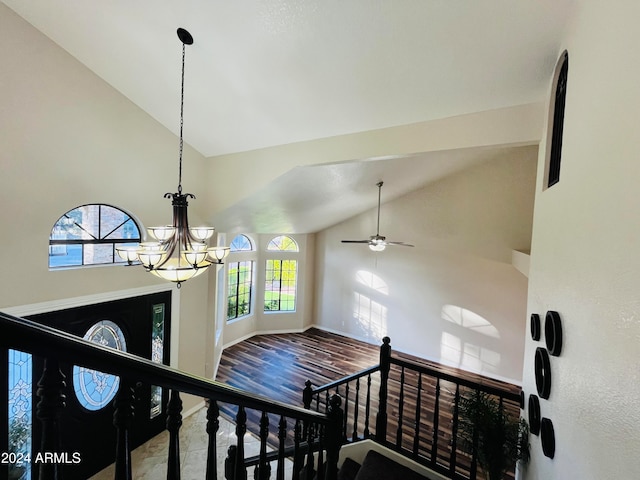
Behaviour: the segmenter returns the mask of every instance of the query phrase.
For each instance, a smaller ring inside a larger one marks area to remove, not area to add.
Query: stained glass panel
[[[8,376],[8,416],[9,426],[8,453],[29,455],[31,450],[32,437],[31,433],[32,425],[32,404],[33,390],[32,367],[32,358],[31,354],[9,349]],[[19,464],[9,463],[9,478],[20,478],[19,474],[25,474],[24,478],[30,478],[30,463]]]
[[[165,329],[164,314],[165,304],[157,304],[152,307],[153,311],[152,328],[152,337],[151,342],[152,352],[151,359],[153,362],[162,364],[164,359],[164,341]],[[162,387],[155,385],[151,387],[151,399],[150,418],[153,419],[162,413]]]
[[[82,406],[89,410],[95,411],[104,408],[114,399],[119,387],[120,377],[79,366],[73,366],[73,381],[74,391],[78,400]],[[114,323],[108,320],[103,320],[93,325],[86,333],[83,338],[98,344],[110,347],[122,351],[126,351],[126,343],[123,331]]]

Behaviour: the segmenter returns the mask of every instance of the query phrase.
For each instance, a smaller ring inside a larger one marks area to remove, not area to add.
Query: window
[[[230,245],[230,252],[253,251],[253,246],[251,241],[246,235],[240,234],[235,237],[232,241]]]
[[[228,297],[227,320],[231,320],[251,313],[251,308],[253,269],[253,261],[244,261],[242,262],[229,262],[228,285]]]
[[[548,164],[548,174],[547,187],[550,187],[559,182],[564,120],[567,79],[568,73],[568,53],[565,51],[561,57],[556,68],[557,75],[554,90],[554,99],[553,114],[551,128],[551,143]]]
[[[291,237],[285,236],[279,236],[272,239],[267,246],[267,251],[272,253],[279,258],[267,259],[265,267],[265,291],[264,312],[271,312],[278,311],[283,312],[295,311],[296,305],[297,273],[298,261],[291,254],[296,254],[299,250],[297,243]]]
[[[51,232],[49,242],[49,268],[90,265],[120,263],[124,263],[117,254],[115,250],[116,246],[129,245],[137,245],[140,241],[140,229],[134,220],[126,213],[112,206],[101,204],[91,204],[78,207],[62,215],[55,224]]]
[[[73,384],[75,395],[82,406],[87,409],[93,411],[99,410],[109,405],[117,393],[119,386],[119,377],[114,375],[104,373],[91,369],[74,365],[73,370]],[[102,320],[91,327],[83,337],[86,340],[122,351],[127,351],[124,334],[118,325],[108,320]]]
[[[249,315],[251,312],[253,277],[253,270],[254,261],[250,259],[238,259],[238,261],[233,261],[235,256],[237,258],[244,252],[250,252],[254,251],[253,245],[250,239],[245,235],[242,234],[235,237],[230,244],[230,260],[227,261],[228,274],[227,275],[227,321],[235,319],[242,316]]]
[[[297,243],[291,237],[285,236],[279,236],[272,239],[269,243],[267,247],[267,251],[279,251],[298,252],[299,250]]]

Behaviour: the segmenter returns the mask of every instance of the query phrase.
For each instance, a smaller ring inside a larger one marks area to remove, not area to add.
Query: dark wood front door
[[[96,342],[162,363],[169,363],[171,291],[80,307],[32,316],[30,319]],[[60,422],[62,433],[62,451],[67,454],[68,462],[63,466],[65,479],[86,479],[114,462],[116,435],[113,425],[113,400],[118,391],[125,383],[125,379],[62,362],[60,368],[66,379],[66,407]],[[159,433],[165,428],[166,417],[165,410],[168,392],[145,383],[143,379],[129,379],[136,392],[135,412],[130,437],[133,449]],[[40,442],[40,424],[34,419],[32,443],[33,458],[38,454]],[[33,356],[33,378],[37,381],[42,375],[45,360]],[[38,398],[34,397],[34,418]],[[37,479],[37,472],[33,471],[32,478]]]

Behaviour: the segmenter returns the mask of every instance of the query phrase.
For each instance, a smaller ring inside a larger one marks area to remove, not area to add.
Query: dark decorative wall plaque
[[[545,341],[550,354],[554,356],[559,356],[561,352],[562,348],[563,334],[561,321],[559,313],[555,311],[548,311],[545,320]]]
[[[529,427],[531,434],[538,435],[540,431],[540,406],[538,397],[530,393],[528,404],[528,413]]]
[[[551,384],[551,375],[549,354],[545,348],[537,347],[535,355],[535,373],[536,385],[539,396],[544,399],[548,399],[550,394]]]
[[[539,314],[532,313],[530,319],[530,327],[531,335],[532,339],[536,341],[540,340],[541,334],[541,322]]]
[[[555,437],[553,425],[551,420],[547,418],[541,418],[540,431],[542,447],[544,455],[550,458],[554,458],[555,452]]]

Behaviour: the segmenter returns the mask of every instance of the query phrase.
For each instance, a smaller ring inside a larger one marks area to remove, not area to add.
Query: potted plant
[[[529,461],[529,430],[527,422],[522,418],[517,419],[507,413],[495,397],[483,392],[477,391],[461,397],[458,407],[459,422],[458,431],[462,449],[471,454],[475,451],[478,463],[487,476],[489,480],[503,480],[506,474],[518,460],[525,464]]]

